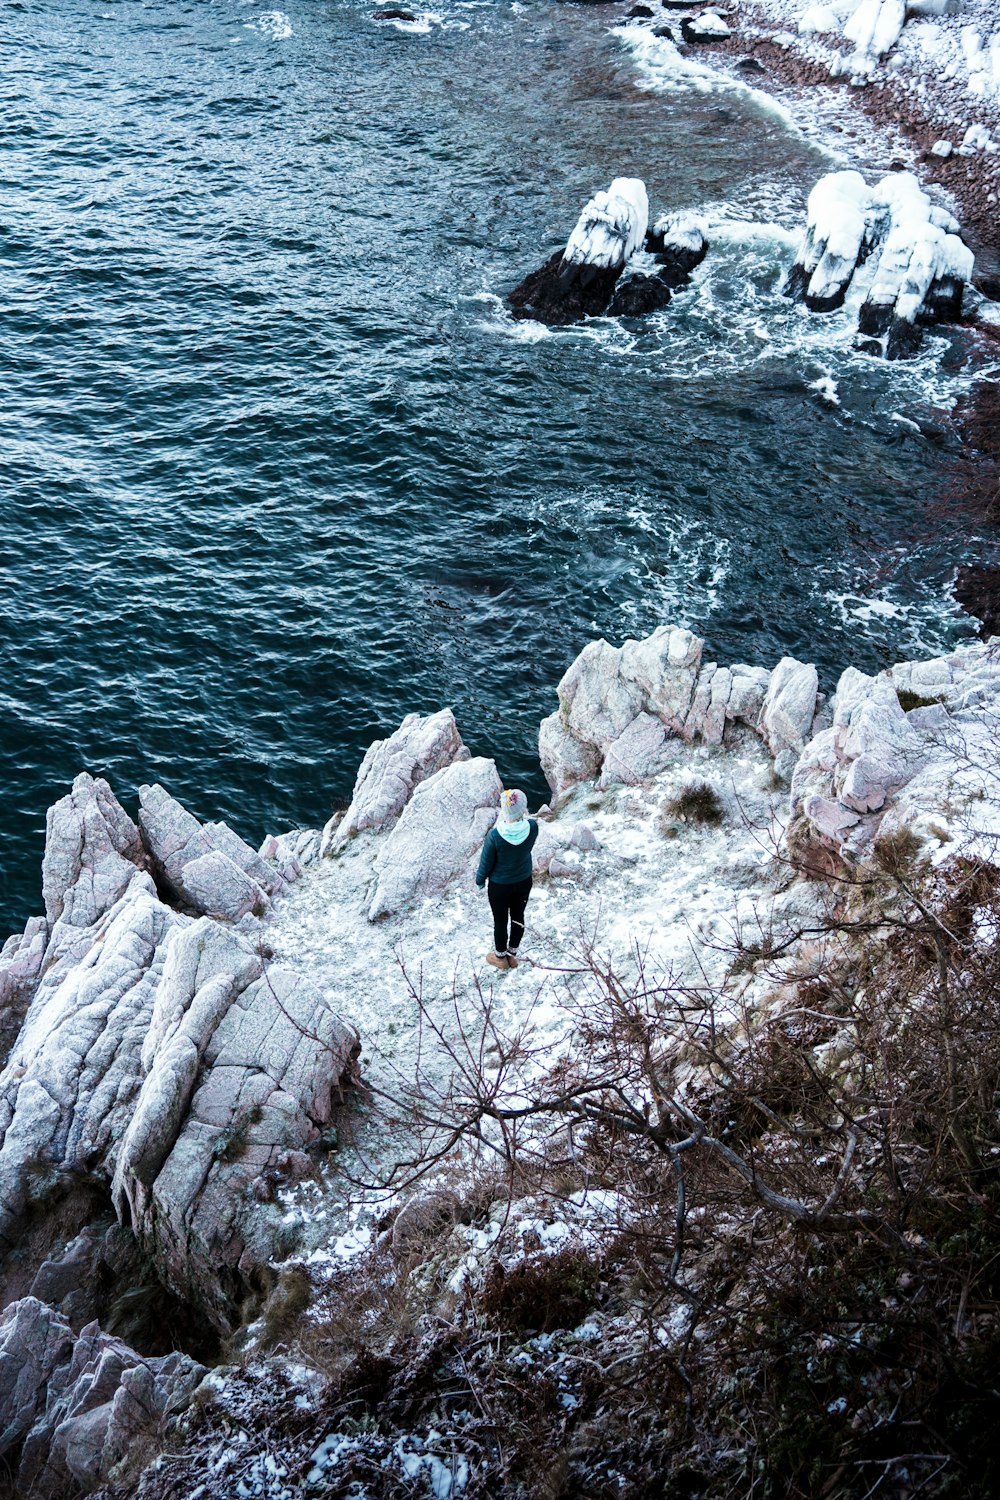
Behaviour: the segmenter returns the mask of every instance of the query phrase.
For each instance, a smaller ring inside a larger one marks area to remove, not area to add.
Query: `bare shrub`
[[[724,808],[716,790],[708,783],[703,781],[687,784],[663,804],[661,815],[661,831],[673,821],[677,821],[706,826],[715,826],[721,823],[724,817]]]

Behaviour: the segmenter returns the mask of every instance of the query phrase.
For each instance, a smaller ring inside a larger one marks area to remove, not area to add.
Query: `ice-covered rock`
[[[0,1457],[11,1463],[16,1493],[44,1500],[60,1500],[91,1491],[110,1479],[127,1480],[130,1455],[145,1456],[148,1440],[164,1438],[172,1420],[185,1408],[206,1371],[187,1355],[177,1353],[145,1359],[91,1322],[77,1336],[64,1317],[33,1296],[14,1301],[0,1316]]]
[[[388,739],[376,741],[368,748],[358,773],[351,802],[343,819],[329,821],[323,833],[321,854],[330,854],[360,832],[387,827],[397,820],[418,785],[445,766],[470,758],[450,708],[425,717],[410,713]]]
[[[910,172],[890,173],[872,188],[856,170],[828,174],[815,185],[808,199],[806,233],[784,286],[785,294],[805,303],[811,310],[825,312],[841,307],[862,265],[867,290],[858,317],[859,334],[866,340],[885,339],[885,351],[889,358],[905,357],[919,347],[919,323],[960,319],[963,289],[973,270],[973,253],[960,239],[958,224],[948,212],[933,204]]]
[[[675,288],[684,284],[692,272],[706,257],[709,247],[705,223],[698,215],[686,210],[676,210],[660,216],[646,236],[646,248],[653,256],[659,268],[658,275],[669,286]]]
[[[815,184],[808,197],[806,233],[784,287],[785,295],[804,302],[812,311],[831,311],[842,305],[855,270],[865,258],[874,241],[874,228],[870,221],[870,191],[861,174],[853,169],[827,174]]]
[[[493,761],[478,757],[452,763],[418,784],[391,832],[387,835],[375,864],[375,881],[367,913],[371,921],[401,910],[417,901],[441,894],[455,878],[471,883],[475,872],[474,859],[495,819],[503,786]]]
[[[159,784],[140,787],[139,826],[145,846],[163,883],[181,900],[202,913],[236,922],[253,909],[264,910],[271,894],[283,888],[284,881],[278,870],[267,862],[224,823],[201,823]]]
[[[529,318],[555,325],[570,323],[587,316],[600,316],[608,310],[616,285],[628,260],[644,242],[648,225],[648,200],[644,183],[636,178],[615,178],[608,189],[600,191],[585,206],[563,252],[555,252],[538,271],[532,272],[509,294],[508,301],[514,318]]]

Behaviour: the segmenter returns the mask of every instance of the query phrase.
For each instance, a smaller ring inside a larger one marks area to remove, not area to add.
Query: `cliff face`
[[[859,1225],[862,1136],[844,1135],[844,1104],[809,1127],[832,1132],[833,1179],[784,1183],[779,1135],[758,1137],[758,1162],[717,1124],[717,1108],[732,1109],[733,1059],[766,1035],[773,1016],[802,1011],[802,982],[813,985],[811,1010],[836,1016],[829,942],[852,908],[860,930],[912,923],[906,892],[916,885],[941,906],[969,870],[989,870],[1000,819],[994,785],[1000,658],[991,643],[869,677],[849,668],[825,702],[812,666],[786,658],[771,669],[706,662],[699,638],[666,626],[644,641],[590,644],[559,683],[559,708],[540,728],[540,754],[554,794],[533,854],[536,878],[521,967],[484,989],[489,914],[473,883],[476,855],[497,808],[501,782],[493,762],[470,756],[449,712],[409,720],[365,757],[350,809],[326,828],[269,838],[257,855],[226,827],[198,824],[160,788],[145,788],[135,824],[106,785],[83,774],[49,816],[44,872],[46,909],[0,956],[0,989],[13,1042],[0,1080],[4,1337],[4,1451],[45,1494],[123,1478],[133,1436],[155,1440],[201,1377],[191,1359],[130,1351],[98,1330],[131,1287],[154,1286],[183,1314],[228,1334],[264,1298],[289,1251],[309,1252],[330,1306],[359,1254],[412,1255],[447,1233],[450,1297],[547,1246],[590,1256],[618,1233],[623,1186],[595,1200],[586,1186],[553,1221],[544,1207],[555,1137],[538,1123],[558,1119],[565,1170],[593,1183],[587,1118],[605,1125],[607,1088],[623,1089],[639,1137],[676,1166],[678,1129],[780,1220],[821,1224],[844,1197]],[[845,1059],[869,1043],[844,1018],[806,1055],[843,1090]],[[473,1203],[483,1147],[537,1178],[541,1198],[496,1180],[485,1197],[485,1229]],[[435,1163],[447,1178],[385,1237],[378,1216]],[[545,1102],[553,1078],[573,1078],[592,1115]],[[993,945],[987,898],[963,941],[974,957]],[[350,1104],[359,1046],[363,1080],[383,1109]],[[606,1052],[626,1018],[614,996],[632,996],[627,1047]],[[636,1025],[647,1038],[647,1063],[634,1054]],[[531,1227],[510,1238],[504,1213]],[[289,1299],[287,1268],[271,1307]],[[150,1400],[133,1400],[139,1368]],[[787,1118],[764,1100],[764,1120]]]

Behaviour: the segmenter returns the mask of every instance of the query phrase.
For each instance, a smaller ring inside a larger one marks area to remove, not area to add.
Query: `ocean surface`
[[[4,646],[0,679],[0,937],[38,910],[45,810],[82,768],[106,776],[130,809],[138,784],[159,779],[200,817],[224,818],[246,837],[319,823],[348,798],[363,750],[409,712],[453,705],[468,744],[542,799],[535,738],[562,671],[590,637],[624,638],[675,621],[703,632],[716,659],[769,664],[788,652],[817,661],[827,689],[848,662],[869,669],[974,633],[948,596],[955,568],[977,545],[949,514],[950,406],[964,379],[961,343],[935,337],[915,364],[888,366],[851,352],[849,313],[813,318],[778,295],[812,182],[838,162],[751,89],[718,83],[610,30],[616,8],[449,0],[414,26],[379,23],[362,0],[301,0],[264,12],[256,0],[17,0],[2,5],[3,66],[0,70],[0,599]],[[694,206],[708,219],[713,250],[691,286],[648,323],[598,322],[556,334],[508,320],[501,296],[566,238],[585,199],[619,173],[644,177],[654,211]]]

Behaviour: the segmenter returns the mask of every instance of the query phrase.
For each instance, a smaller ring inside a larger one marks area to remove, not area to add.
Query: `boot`
[[[507,969],[509,965],[506,955],[498,955],[495,951],[491,951],[485,956],[487,963],[499,969]]]
[[[505,954],[509,968],[514,969],[518,968],[518,962],[516,950],[512,950],[508,949]]]

